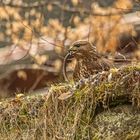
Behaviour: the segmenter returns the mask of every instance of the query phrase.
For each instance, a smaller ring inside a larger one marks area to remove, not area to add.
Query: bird
[[[90,41],[82,40],[77,40],[79,41],[75,41],[71,46],[68,53],[65,58],[63,69],[64,76],[67,81],[68,81],[68,79],[66,73],[66,60],[70,57],[74,57],[76,60],[76,65],[73,74],[73,80],[75,81],[79,81],[79,80],[84,78],[88,78],[92,75],[96,74],[103,71],[109,71],[112,66],[110,62],[105,58],[100,55],[96,50],[96,47],[89,42]]]

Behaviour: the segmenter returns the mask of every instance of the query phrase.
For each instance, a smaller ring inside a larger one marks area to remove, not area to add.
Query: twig
[[[67,81],[69,81],[68,78],[66,70],[67,60],[70,55],[70,53],[66,53],[68,54],[64,57],[63,66],[63,74],[65,81],[69,82]]]
[[[37,86],[44,76],[45,76],[46,72],[44,70],[43,73],[40,75],[39,76],[36,80],[31,87],[29,91],[33,91]]]

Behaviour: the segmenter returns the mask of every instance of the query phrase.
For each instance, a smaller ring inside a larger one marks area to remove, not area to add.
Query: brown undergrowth
[[[140,65],[135,66],[129,66],[118,69],[112,69],[108,72],[100,73],[91,77],[88,79],[84,79],[77,83],[64,83],[57,85],[52,85],[47,93],[43,94],[27,96],[22,97],[18,96],[15,98],[5,100],[0,102],[0,137],[4,139],[34,139],[38,140],[42,139],[47,140],[75,140],[83,139],[84,140],[105,139],[109,138],[116,139],[119,137],[119,139],[140,138],[140,131],[139,127],[140,121],[140,115],[139,111],[140,107]],[[128,112],[124,109],[117,111],[111,110],[119,106],[119,108],[123,107],[125,104],[127,107]],[[65,99],[61,100],[58,98],[62,95],[68,93],[72,95]]]

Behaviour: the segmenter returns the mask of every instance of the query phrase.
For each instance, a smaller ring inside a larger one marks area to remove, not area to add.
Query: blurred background
[[[2,0],[0,4],[0,90],[0,98],[12,96],[21,92],[25,93],[46,87],[48,87],[52,84],[64,82],[62,70],[63,61],[69,47],[73,42],[80,39],[88,40],[96,46],[98,52],[112,58],[119,58],[124,57],[127,59],[136,60],[140,60],[140,0],[65,0]],[[73,71],[73,66],[71,63],[69,71]]]

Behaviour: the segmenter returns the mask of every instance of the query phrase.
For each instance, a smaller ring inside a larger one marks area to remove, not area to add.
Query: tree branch
[[[0,4],[0,6],[9,6],[15,8],[22,8],[26,9],[31,8],[37,8],[46,6],[50,4],[51,5],[59,8],[64,11],[74,13],[78,13],[82,14],[80,13],[87,15],[99,16],[103,16],[118,15],[122,15],[124,13],[129,13],[133,11],[132,9],[118,9],[118,11],[114,12],[105,13],[93,12],[90,10],[82,8],[77,8],[71,7],[67,5],[65,5],[65,6],[58,2],[51,2],[47,1],[43,2],[45,1],[41,2],[36,2],[32,4],[26,4],[18,5],[11,3],[13,2],[7,3],[6,3],[2,0]]]

